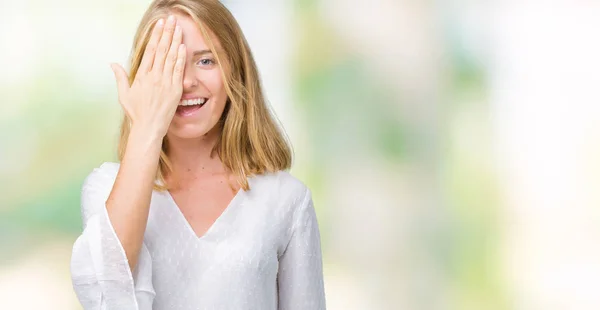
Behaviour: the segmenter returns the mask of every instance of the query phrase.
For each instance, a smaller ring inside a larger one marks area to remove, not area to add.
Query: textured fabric
[[[74,243],[71,261],[71,273],[74,290],[84,309],[137,309],[142,310],[211,309],[310,310],[325,309],[325,301],[319,228],[310,192],[304,184],[285,171],[249,177],[250,191],[239,191],[221,215],[202,237],[198,238],[168,192],[152,192],[149,216],[142,247],[135,270],[130,271],[125,253],[106,212],[105,203],[112,188],[119,167],[118,163],[104,163],[86,178],[82,190],[82,217],[84,230]]]

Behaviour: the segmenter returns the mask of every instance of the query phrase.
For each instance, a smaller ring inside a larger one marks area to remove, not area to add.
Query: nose
[[[188,92],[189,90],[193,90],[198,85],[198,81],[193,72],[193,69],[188,68],[187,64],[184,69],[183,76],[183,90],[184,92]]]

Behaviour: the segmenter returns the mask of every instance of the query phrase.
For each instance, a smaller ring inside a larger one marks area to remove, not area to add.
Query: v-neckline
[[[243,188],[240,188],[234,196],[226,207],[216,219],[209,227],[202,236],[198,236],[194,229],[180,209],[175,200],[171,194],[168,190],[165,191],[167,198],[177,214],[177,215],[184,223],[185,228],[194,238],[198,242],[203,240],[215,230],[219,228],[218,226],[221,221],[224,221],[224,219],[229,213],[233,212],[232,208],[233,210],[239,203],[237,201],[241,199],[244,192]]]

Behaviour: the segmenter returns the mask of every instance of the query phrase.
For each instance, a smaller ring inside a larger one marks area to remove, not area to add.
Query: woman
[[[325,309],[319,229],[309,189],[286,171],[291,166],[291,151],[269,112],[263,96],[256,67],[247,43],[238,25],[228,10],[216,0],[163,0],[153,2],[143,17],[134,40],[130,76],[120,65],[111,65],[116,77],[120,103],[124,110],[118,163],[104,163],[86,178],[82,191],[82,214],[84,230],[74,244],[71,265],[72,280],[75,291],[84,309]]]

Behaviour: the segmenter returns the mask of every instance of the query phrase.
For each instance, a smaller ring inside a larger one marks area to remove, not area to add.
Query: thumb
[[[129,86],[128,76],[124,68],[118,64],[114,63],[111,63],[110,65],[115,77],[119,94],[124,95]]]

